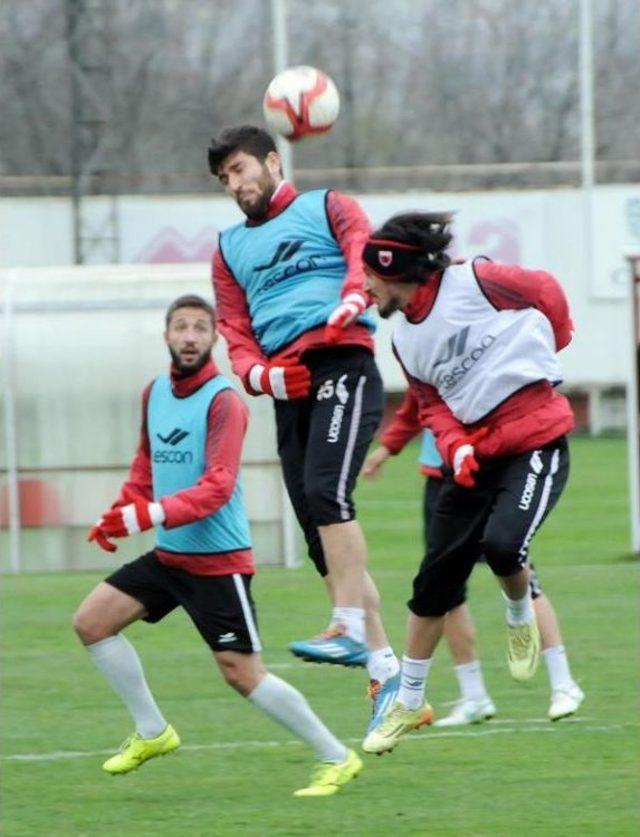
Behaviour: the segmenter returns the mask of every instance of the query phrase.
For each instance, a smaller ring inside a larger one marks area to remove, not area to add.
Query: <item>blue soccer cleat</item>
[[[400,686],[400,672],[394,676],[389,678],[383,682],[372,679],[368,688],[368,694],[373,703],[372,708],[372,716],[366,731],[366,737],[375,730],[391,707],[396,700]]]
[[[318,663],[326,663],[354,667],[365,666],[368,658],[368,649],[366,644],[355,640],[344,633],[344,628],[331,628],[321,635],[312,639],[289,643],[289,650],[295,655],[306,661]]]

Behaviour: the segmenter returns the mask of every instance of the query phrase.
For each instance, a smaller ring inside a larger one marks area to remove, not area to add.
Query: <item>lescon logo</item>
[[[254,268],[254,273],[273,268],[276,264],[290,260],[304,243],[303,240],[288,240],[279,243],[273,256],[269,262]]]
[[[156,435],[163,443],[175,446],[185,439],[189,435],[188,431],[181,430],[180,428],[176,427],[165,437],[158,433]]]
[[[433,365],[433,369],[440,365],[448,363],[453,358],[462,355],[465,349],[469,330],[469,325],[459,332],[448,338],[444,351]]]
[[[433,383],[440,393],[449,391],[466,376],[470,370],[480,359],[495,341],[496,337],[492,334],[485,334],[473,349],[467,352],[467,340],[470,327],[468,326],[447,339],[444,349],[433,365],[432,370],[434,377]],[[436,370],[439,365],[443,367],[436,374]]]

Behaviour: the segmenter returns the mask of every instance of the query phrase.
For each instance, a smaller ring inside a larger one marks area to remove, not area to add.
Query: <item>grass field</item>
[[[99,765],[130,731],[130,720],[70,632],[70,613],[99,577],[91,572],[4,578],[3,833],[9,837],[44,835],[446,835],[634,835],[638,833],[638,563],[628,555],[625,447],[620,439],[573,439],[573,470],[568,490],[533,547],[543,585],[559,611],[574,673],[588,695],[578,717],[553,725],[546,719],[548,688],[544,666],[530,684],[517,684],[509,679],[504,658],[503,605],[491,576],[483,566],[473,575],[471,595],[487,682],[500,714],[488,724],[459,730],[413,734],[389,757],[367,757],[362,776],[339,795],[328,799],[294,799],[290,792],[306,782],[312,755],[225,686],[212,665],[206,648],[181,612],[173,614],[159,626],[135,625],[127,632],[141,656],[157,700],[185,742],[179,754],[147,764],[136,773],[113,779],[102,772]],[[308,566],[298,571],[266,570],[259,573],[255,587],[267,664],[304,691],[325,721],[354,746],[360,742],[368,717],[364,673],[296,662],[286,651],[286,643],[321,629],[328,613],[322,587]],[[415,469],[415,447],[390,463],[384,481],[360,486],[358,503],[370,546],[372,570],[384,595],[384,615],[395,646],[401,650],[410,580],[420,557],[420,496],[423,484]],[[429,696],[440,714],[458,694],[447,653],[441,648],[432,672]],[[134,558],[134,540],[117,554]]]

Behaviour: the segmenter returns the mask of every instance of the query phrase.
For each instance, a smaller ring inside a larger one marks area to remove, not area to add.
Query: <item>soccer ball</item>
[[[340,101],[337,89],[332,80],[323,72],[311,66],[295,66],[287,69],[275,76],[269,84],[263,100],[264,115],[269,128],[292,141],[329,131],[338,117]]]

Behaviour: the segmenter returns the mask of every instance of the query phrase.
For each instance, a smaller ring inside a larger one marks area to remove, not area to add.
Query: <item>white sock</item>
[[[400,665],[391,647],[388,646],[383,648],[370,651],[367,662],[367,669],[370,679],[383,683],[400,672]]]
[[[507,604],[506,618],[508,626],[515,627],[532,622],[535,618],[532,603],[530,591],[528,589],[525,596],[517,600],[512,600],[503,592],[503,596]]]
[[[130,642],[121,633],[86,646],[96,665],[125,704],[135,722],[136,730],[142,738],[156,738],[167,728],[167,722],[158,707],[147,684],[139,657]]]
[[[458,681],[462,699],[480,703],[486,701],[488,697],[484,681],[481,664],[479,660],[474,660],[472,662],[455,666],[454,668]]]
[[[366,643],[365,610],[361,608],[339,607],[334,607],[332,613],[332,617],[331,621],[332,625],[342,625],[346,630],[347,635],[356,641],[362,643]]]
[[[573,684],[573,682],[565,649],[563,645],[553,647],[544,649],[542,653],[547,669],[551,690],[553,691],[559,688],[565,688]]]
[[[431,665],[431,659],[416,660],[403,655],[402,661],[401,674],[401,684],[397,700],[409,709],[414,710],[423,707],[427,676]]]
[[[345,761],[348,755],[347,748],[335,737],[315,714],[302,694],[287,682],[268,672],[254,690],[249,694],[248,699],[273,719],[285,727],[297,737],[309,744],[315,751],[320,761],[337,763]]]

